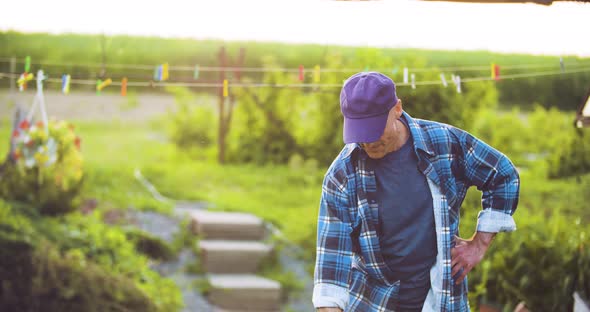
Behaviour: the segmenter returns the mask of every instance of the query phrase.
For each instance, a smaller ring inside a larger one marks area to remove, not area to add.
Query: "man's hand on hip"
[[[343,312],[343,310],[339,308],[335,307],[320,307],[322,308],[317,308],[317,312]]]
[[[462,273],[456,280],[456,284],[461,283],[465,277],[483,258],[495,234],[496,233],[477,232],[474,237],[468,240],[455,236],[455,247],[451,249],[452,264],[452,276],[454,276],[463,269]]]

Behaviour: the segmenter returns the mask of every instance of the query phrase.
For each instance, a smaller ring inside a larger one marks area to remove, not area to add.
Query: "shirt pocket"
[[[345,312],[370,312],[375,311],[384,312],[393,311],[399,300],[399,290],[400,282],[398,281],[389,286],[382,282],[373,278],[366,273],[355,267],[352,267],[351,278],[351,282],[349,290],[349,300]]]

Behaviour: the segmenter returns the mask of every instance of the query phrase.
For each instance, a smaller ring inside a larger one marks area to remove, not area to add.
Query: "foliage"
[[[238,88],[236,92],[241,102],[236,109],[235,128],[230,138],[233,144],[232,159],[244,162],[252,162],[257,164],[274,163],[286,163],[294,155],[300,155],[306,159],[317,159],[323,164],[329,164],[343,147],[342,136],[343,123],[339,103],[340,87],[336,87],[323,90],[307,90],[303,88],[265,88],[256,92],[243,88]],[[415,117],[435,120],[452,124],[459,127],[470,127],[473,122],[472,113],[482,107],[493,109],[497,102],[497,91],[491,83],[472,83],[463,87],[463,93],[459,94],[453,88],[441,89],[437,86],[422,86],[414,91],[404,87],[398,87],[398,95],[405,104],[404,108]],[[340,54],[327,54],[324,63],[331,68],[354,68],[366,64],[371,68],[385,68],[394,66],[391,59],[377,49],[360,50],[355,60],[346,62]],[[297,84],[297,76],[291,73],[269,72],[263,78],[263,83],[274,84]],[[342,82],[342,74],[338,72],[321,73],[321,82],[334,86],[340,86]],[[401,65],[413,67],[423,66],[425,62],[409,57],[398,60]],[[420,79],[425,80],[439,79],[438,73],[421,73]],[[271,68],[279,66],[274,59],[268,58],[265,66]],[[389,74],[399,82],[399,74]]]
[[[554,108],[546,109],[537,104],[529,115],[516,108],[509,112],[499,112],[491,109],[485,108],[473,113],[474,120],[473,125],[469,130],[475,135],[484,141],[507,155],[517,166],[531,168],[535,166],[546,166],[538,160],[550,162],[551,171],[563,165],[584,156],[579,154],[575,157],[568,155],[561,156],[563,163],[552,163],[556,157],[564,154],[564,146],[568,146],[575,136],[575,132],[571,122],[572,116]]]
[[[565,218],[557,211],[549,216],[525,211],[517,211],[516,219],[519,229],[514,233],[498,235],[484,259],[470,274],[471,300],[475,300],[484,298],[490,301],[502,303],[507,309],[514,307],[523,300],[531,311],[571,311],[573,302],[573,290],[581,291],[587,298],[590,290],[590,252],[586,245],[590,227],[579,218]]]
[[[9,216],[0,220],[0,241],[5,243],[0,250],[6,251],[4,261],[10,261],[17,251],[9,247],[24,249],[27,253],[18,258],[23,272],[29,272],[27,276],[13,277],[18,281],[25,283],[33,283],[32,289],[36,291],[30,294],[30,302],[67,311],[69,306],[76,305],[76,310],[101,311],[111,309],[103,305],[113,304],[132,307],[137,306],[139,310],[158,311],[177,311],[182,305],[182,299],[179,289],[172,281],[162,278],[155,272],[150,270],[148,259],[137,252],[132,242],[128,240],[124,230],[102,224],[99,212],[86,216],[75,214],[58,217],[42,217],[32,206],[12,206],[0,200],[0,215]],[[23,288],[29,290],[30,286],[18,284]],[[0,268],[7,268],[11,266],[0,265]]]
[[[16,160],[14,164],[10,163],[0,178],[0,195],[6,199],[26,201],[36,206],[42,213],[55,215],[68,212],[76,209],[79,201],[79,193],[82,186],[83,176],[83,167],[82,155],[80,151],[80,138],[75,134],[73,126],[65,121],[51,122],[47,125],[48,132],[45,131],[43,124],[29,125],[27,121],[22,121],[13,134],[17,144],[14,153]]]
[[[144,231],[136,229],[128,229],[125,233],[128,240],[134,244],[137,251],[147,256],[152,259],[161,260],[165,261],[174,259],[175,255],[174,251],[171,246],[161,239],[154,236]]]
[[[297,97],[302,93],[298,89],[264,88],[255,92],[247,88],[237,88],[234,92],[236,97],[241,99],[235,113],[235,125],[230,135],[232,142],[228,156],[230,160],[260,164],[273,163],[285,163],[293,153],[299,153],[301,149],[292,132],[294,126],[298,120]],[[279,72],[270,72],[264,76],[263,83],[270,84],[282,84],[294,81],[292,74]],[[273,59],[269,58],[265,63],[266,67],[277,67]]]
[[[568,142],[563,142],[562,146],[550,160],[550,169],[548,174],[550,178],[561,178],[580,175],[590,172],[590,135],[586,129],[581,129],[576,132],[578,133],[573,134],[574,130],[570,130],[573,138]]]
[[[177,106],[176,110],[169,113],[170,121],[170,131],[172,141],[179,147],[186,150],[190,150],[194,148],[205,148],[211,146],[215,139],[215,131],[217,127],[217,122],[216,115],[212,107],[197,102],[193,94],[188,89],[179,87],[169,88],[167,90],[175,96]]]

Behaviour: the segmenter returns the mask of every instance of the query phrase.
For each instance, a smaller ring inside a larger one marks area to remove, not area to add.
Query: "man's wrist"
[[[473,240],[477,245],[480,249],[484,250],[484,251],[488,249],[492,242],[494,237],[495,237],[496,233],[488,232],[481,232],[479,231],[474,235]]]

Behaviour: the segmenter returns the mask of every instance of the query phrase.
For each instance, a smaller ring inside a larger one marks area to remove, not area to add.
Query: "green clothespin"
[[[364,71],[367,72],[369,71],[369,67],[367,66],[365,66]]]
[[[393,76],[394,75],[398,73],[399,71],[399,67],[396,66],[392,71]]]
[[[28,73],[30,72],[31,59],[30,56],[26,56],[25,61],[25,72]]]
[[[102,83],[102,80],[100,79],[98,79],[96,83],[96,94],[99,95],[100,95],[101,91],[100,91],[99,87]]]
[[[194,76],[193,76],[195,80],[199,78],[199,65],[195,65],[194,74]]]

